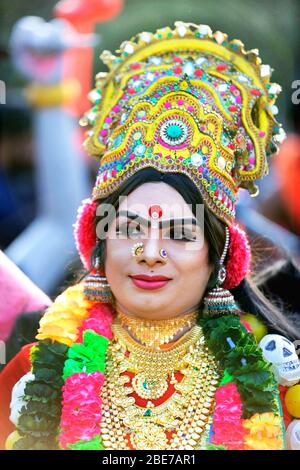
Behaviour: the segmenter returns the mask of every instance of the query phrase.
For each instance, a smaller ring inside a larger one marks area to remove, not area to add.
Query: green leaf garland
[[[32,372],[36,378],[26,384],[24,400],[28,403],[22,409],[18,421],[17,430],[22,437],[14,444],[14,449],[19,450],[40,450],[57,449],[57,434],[60,420],[61,404],[62,395],[61,391],[63,383],[62,376],[62,372],[68,347],[66,345],[48,340],[43,340],[31,349]]]
[[[200,318],[198,323],[202,326],[208,346],[219,362],[221,366],[233,379],[236,383],[243,402],[243,418],[248,418],[257,413],[261,413],[271,411],[277,411],[276,398],[278,394],[278,388],[269,364],[264,361],[261,350],[257,345],[254,336],[241,324],[239,316],[235,315],[226,315],[216,318]]]

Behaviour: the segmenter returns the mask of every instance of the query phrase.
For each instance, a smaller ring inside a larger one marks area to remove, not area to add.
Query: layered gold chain
[[[146,319],[130,316],[125,313],[118,307],[117,311],[118,319],[122,326],[130,332],[143,345],[159,350],[160,346],[171,342],[186,329],[189,329],[196,324],[198,313],[198,309],[184,315],[167,319],[153,320]]]
[[[135,342],[119,323],[114,323],[113,328],[114,338],[108,348],[107,356],[106,379],[102,389],[103,413],[101,424],[101,432],[104,447],[108,449],[156,449],[160,450],[171,449],[191,449],[200,448],[206,436],[214,403],[215,392],[220,378],[220,373],[213,357],[206,346],[201,328],[196,325],[168,350],[157,351],[143,346]],[[160,405],[155,406],[152,401],[164,395],[170,383],[174,385],[175,392]],[[133,392],[148,401],[146,407],[137,406],[134,396],[130,396]],[[174,375],[179,371],[184,375],[179,384]],[[135,375],[130,385],[130,377],[124,372],[131,372]]]

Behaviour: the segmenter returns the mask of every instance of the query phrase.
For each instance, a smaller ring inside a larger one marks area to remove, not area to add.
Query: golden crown
[[[123,43],[115,55],[105,50],[100,57],[110,71],[96,75],[96,86],[89,95],[94,106],[81,118],[81,124],[90,126],[85,143],[85,148],[89,154],[100,159],[99,171],[93,193],[93,199],[101,199],[114,192],[133,174],[146,167],[155,168],[162,172],[173,172],[185,174],[196,184],[209,208],[222,220],[228,224],[234,220],[238,189],[246,187],[253,196],[258,193],[255,181],[269,173],[267,157],[276,152],[278,144],[285,134],[274,117],[278,111],[275,102],[281,87],[274,83],[270,83],[271,67],[262,64],[257,50],[246,51],[242,42],[238,40],[228,41],[227,35],[218,31],[213,34],[209,26],[177,22],[174,29],[167,27],[152,33],[144,32]]]

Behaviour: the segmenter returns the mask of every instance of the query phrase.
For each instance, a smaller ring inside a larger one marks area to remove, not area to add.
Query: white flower
[[[12,396],[10,406],[11,412],[10,416],[10,420],[16,427],[20,416],[22,407],[27,404],[26,403],[23,398],[24,396],[26,384],[31,381],[35,379],[35,375],[29,372],[23,376],[14,386],[12,392]]]

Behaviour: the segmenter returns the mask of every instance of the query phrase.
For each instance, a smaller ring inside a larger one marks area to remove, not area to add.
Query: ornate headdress
[[[89,94],[94,106],[81,119],[81,124],[90,126],[85,143],[86,151],[101,161],[92,199],[98,200],[112,193],[133,174],[146,167],[153,167],[162,172],[184,173],[195,183],[208,207],[220,219],[230,226],[234,222],[236,201],[239,188],[247,188],[252,196],[258,193],[254,182],[268,173],[268,157],[277,150],[276,146],[284,133],[273,116],[278,113],[274,102],[281,89],[279,85],[270,82],[271,68],[267,65],[262,65],[257,50],[245,51],[243,43],[238,40],[228,41],[227,35],[217,31],[214,35],[208,26],[177,22],[174,29],[164,28],[153,34],[144,32],[123,43],[115,55],[105,50],[101,56],[110,71],[96,75],[96,88]]]
[[[101,161],[92,199],[85,200],[80,208],[75,229],[76,243],[83,263],[87,270],[91,268],[91,254],[96,243],[94,224],[97,202],[114,192],[133,174],[146,167],[151,167],[163,172],[185,174],[195,183],[209,209],[229,227],[229,244],[226,264],[227,276],[223,286],[230,288],[237,286],[250,270],[250,249],[246,234],[235,222],[235,208],[239,188],[246,188],[254,197],[258,192],[255,182],[268,173],[268,157],[274,153],[285,134],[274,117],[278,112],[275,102],[281,86],[270,82],[271,68],[261,63],[257,50],[246,51],[242,42],[238,40],[229,41],[227,35],[218,31],[213,34],[209,26],[177,22],[173,30],[168,27],[158,30],[154,33],[143,32],[129,41],[125,41],[115,55],[105,50],[101,56],[110,71],[96,75],[96,88],[91,91],[90,96],[93,106],[81,120],[81,124],[89,127],[84,145],[88,153]]]

